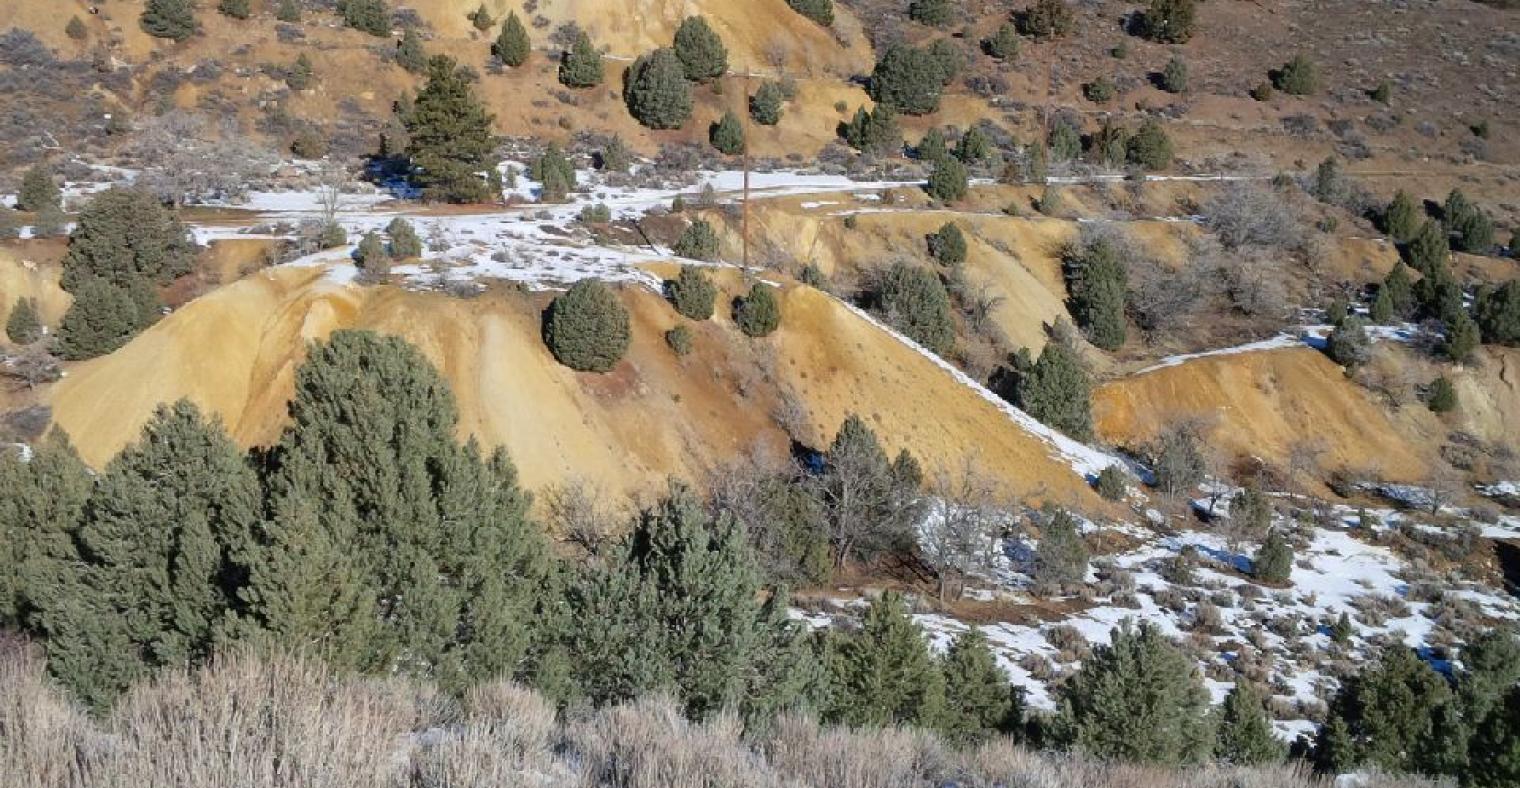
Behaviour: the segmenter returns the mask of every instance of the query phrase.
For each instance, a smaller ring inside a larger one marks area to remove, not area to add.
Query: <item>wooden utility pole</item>
[[[743,191],[741,214],[742,271],[747,277],[750,269],[749,238],[750,165],[749,145],[751,141],[750,114],[743,105],[751,94],[751,69],[746,67],[743,84],[744,90],[741,99],[741,111],[743,136],[742,147]]]

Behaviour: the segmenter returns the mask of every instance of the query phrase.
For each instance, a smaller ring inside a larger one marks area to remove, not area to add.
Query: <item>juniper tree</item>
[[[934,126],[927,131],[913,151],[916,158],[925,162],[936,162],[950,154],[944,134],[938,126]]]
[[[700,321],[707,320],[713,315],[717,289],[708,276],[695,266],[682,266],[679,275],[676,279],[666,283],[667,295],[678,313],[690,319]]]
[[[1441,350],[1453,362],[1462,363],[1469,362],[1481,339],[1481,335],[1477,324],[1465,310],[1457,312],[1456,319],[1446,327],[1446,335],[1442,343]]]
[[[1204,439],[1196,422],[1190,421],[1180,421],[1166,426],[1150,449],[1153,460],[1156,486],[1168,496],[1174,499],[1189,493],[1204,481],[1207,464],[1204,454]]]
[[[953,222],[947,222],[937,231],[927,236],[927,245],[929,254],[936,262],[949,267],[961,265],[966,261],[968,250],[966,238],[959,226]]]
[[[402,260],[420,257],[423,251],[421,241],[411,223],[403,218],[397,217],[386,226],[386,234],[390,237],[389,252],[391,257]]]
[[[87,703],[100,708],[137,680],[162,667],[195,665],[208,657],[217,638],[239,606],[238,594],[245,573],[238,560],[250,544],[259,511],[259,481],[251,466],[215,420],[207,420],[187,401],[159,408],[144,429],[141,440],[118,455],[101,476],[85,507],[77,537],[81,565],[77,580],[57,595],[39,601],[38,623],[46,636],[50,670]]]
[[[464,70],[450,56],[438,55],[429,60],[427,81],[416,97],[411,108],[401,119],[407,130],[409,139],[407,153],[413,165],[413,180],[428,199],[456,203],[483,202],[493,197],[489,180],[481,174],[495,169],[495,142],[491,131],[494,118],[477,98]]]
[[[389,262],[388,250],[379,233],[372,231],[365,234],[352,255],[359,268],[366,270],[379,270],[385,268]]]
[[[956,146],[955,157],[968,166],[991,159],[993,154],[992,144],[984,132],[980,128],[973,126],[962,135]]]
[[[29,345],[42,337],[42,328],[35,299],[22,297],[15,302],[7,319],[5,327],[6,334],[10,341],[18,345]]]
[[[1041,526],[1039,543],[1036,550],[1034,574],[1035,582],[1041,587],[1058,590],[1067,586],[1079,584],[1085,579],[1088,568],[1089,551],[1079,532],[1076,520],[1064,509],[1054,509],[1045,512]]]
[[[1170,764],[1196,764],[1208,758],[1213,751],[1214,737],[1208,718],[1209,696],[1192,659],[1185,655],[1153,625],[1144,622],[1137,630],[1128,622],[1112,631],[1111,644],[1098,646],[1061,690],[1060,707],[1052,731],[1057,742],[1093,756],[1123,761]]]
[[[937,111],[946,81],[944,67],[930,51],[901,44],[891,45],[877,62],[870,80],[871,97],[880,104],[885,104],[908,115],[924,115]]]
[[[530,177],[540,182],[541,187],[540,198],[541,202],[563,202],[577,185],[577,177],[574,166],[564,154],[557,144],[551,143],[544,152],[530,167]]]
[[[854,727],[896,725],[901,724],[934,727],[941,721],[945,704],[945,680],[919,627],[909,618],[903,598],[896,592],[887,591],[871,602],[859,631],[840,638],[829,662],[830,684],[834,691],[824,712],[830,721]]]
[[[80,573],[79,558],[75,540],[82,514],[94,484],[94,473],[85,465],[62,430],[55,428],[34,447],[29,461],[12,452],[0,453],[0,626],[45,634],[37,617],[44,606],[55,608],[67,604],[70,585]]]
[[[673,246],[671,251],[678,256],[708,262],[717,260],[721,252],[721,242],[716,232],[710,223],[703,219],[697,219],[685,228]]]
[[[825,463],[816,485],[817,498],[821,503],[829,542],[833,550],[835,568],[841,568],[851,559],[868,559],[897,544],[908,527],[906,499],[915,485],[903,468],[894,469],[873,430],[857,415],[852,413],[845,418],[825,455]]]
[[[545,326],[545,341],[558,362],[577,371],[602,373],[610,371],[625,355],[630,342],[630,326],[628,313],[613,290],[597,279],[584,279],[577,282],[551,304]]]
[[[256,621],[276,643],[297,646],[339,668],[426,675],[454,689],[468,680],[522,674],[539,615],[536,611],[548,567],[546,544],[527,518],[528,496],[518,485],[516,471],[502,449],[484,457],[476,443],[457,443],[458,411],[445,381],[417,350],[400,339],[359,331],[340,331],[309,350],[307,361],[297,370],[289,424],[268,459],[266,512],[249,558],[250,574],[245,600]]]
[[[1033,5],[1019,17],[1020,27],[1024,34],[1037,39],[1058,38],[1065,37],[1075,32],[1076,20],[1073,11],[1063,0],[1036,0]]]
[[[1420,210],[1406,191],[1399,189],[1383,213],[1382,226],[1389,237],[1397,243],[1403,243],[1412,239],[1419,230]]]
[[[301,53],[295,62],[285,72],[284,78],[286,83],[292,90],[301,91],[309,88],[314,77],[314,67],[310,59],[305,53]]]
[[[1326,346],[1327,355],[1336,363],[1353,370],[1371,360],[1371,343],[1365,329],[1364,320],[1353,316],[1346,319],[1330,333]]]
[[[516,12],[512,10],[504,23],[492,48],[493,54],[504,64],[510,67],[520,67],[527,59],[531,51],[531,43],[527,32]]]
[[[1185,61],[1180,56],[1173,56],[1167,63],[1163,69],[1160,82],[1162,88],[1169,93],[1178,94],[1186,91],[1188,84],[1188,69]]]
[[[128,287],[120,287],[102,277],[88,280],[74,288],[72,302],[59,327],[59,355],[68,360],[84,360],[109,353],[121,347],[158,318],[157,310],[144,305],[157,297],[150,286],[140,280]]]
[[[748,336],[758,338],[768,336],[779,327],[781,320],[780,305],[775,292],[775,288],[762,282],[756,282],[736,306],[734,316],[735,323]]]
[[[91,279],[104,279],[120,287],[128,287],[141,280],[154,284],[165,284],[189,271],[193,255],[193,246],[183,225],[151,195],[142,191],[114,188],[94,196],[80,213],[63,261],[62,286],[71,292]]]
[[[1048,147],[1051,159],[1055,161],[1069,161],[1075,159],[1081,150],[1081,136],[1079,131],[1069,123],[1059,120],[1053,124],[1049,133]]]
[[[968,172],[966,166],[959,160],[950,156],[944,156],[937,160],[926,184],[926,192],[935,199],[947,203],[959,202],[966,197],[968,190]]]
[[[417,74],[423,73],[427,70],[428,59],[421,35],[415,27],[407,27],[401,39],[398,43],[394,56],[397,64],[410,73]]]
[[[1014,371],[1014,403],[1039,421],[1079,440],[1088,440],[1092,437],[1091,384],[1087,370],[1075,348],[1057,337],[1047,343],[1038,360],[1031,362],[1025,358]]]
[[[1520,279],[1514,279],[1500,287],[1483,289],[1476,300],[1475,315],[1484,341],[1512,346],[1520,343]]]
[[[1425,401],[1428,408],[1435,413],[1445,413],[1455,410],[1458,404],[1457,393],[1450,380],[1443,376],[1435,379],[1429,386],[1425,394]]]
[[[1478,726],[1469,748],[1471,755],[1471,770],[1463,775],[1470,785],[1480,788],[1499,788],[1520,783],[1520,687],[1511,686],[1505,690],[1493,711],[1484,718]]]
[[[1316,93],[1319,88],[1319,77],[1316,65],[1304,55],[1298,54],[1273,74],[1273,83],[1276,88],[1287,94],[1301,96]]]
[[[954,7],[949,0],[912,0],[908,8],[909,17],[914,21],[928,26],[941,27],[949,25],[955,18]]]
[[[1449,256],[1449,246],[1446,232],[1440,224],[1433,220],[1426,220],[1406,247],[1406,253],[1409,264],[1416,270],[1427,277],[1445,270]]]
[[[878,105],[872,111],[860,106],[850,121],[841,123],[838,128],[839,135],[849,145],[862,153],[884,155],[888,155],[897,151],[902,145],[902,135],[897,122],[895,112],[890,106]]]
[[[1104,468],[1097,476],[1094,485],[1096,490],[1105,500],[1116,501],[1122,500],[1127,496],[1129,485],[1124,472],[1117,464],[1111,464]]]
[[[832,26],[834,21],[833,0],[787,0],[788,5],[795,11],[823,26]]]
[[[706,82],[722,76],[727,70],[727,51],[721,39],[702,16],[688,16],[682,22],[674,35],[674,52],[682,65],[686,78],[694,82]]]
[[[571,625],[565,633],[567,653],[577,656],[572,670],[591,701],[605,703],[630,699],[657,689],[673,689],[689,717],[700,719],[734,708],[749,720],[766,719],[783,709],[797,705],[816,682],[811,652],[802,632],[788,619],[785,593],[772,593],[762,602],[760,577],[744,535],[730,516],[711,516],[689,488],[673,482],[667,495],[657,505],[642,512],[612,567],[593,569],[568,598]]]
[[[198,27],[194,14],[194,7],[191,0],[147,0],[140,18],[140,27],[152,37],[183,41],[193,36]]]
[[[1368,765],[1393,773],[1412,771],[1422,743],[1428,742],[1433,731],[1433,712],[1452,700],[1446,681],[1411,650],[1398,642],[1387,648],[1378,659],[1344,682],[1330,704],[1329,722],[1321,728],[1316,744],[1316,764],[1323,770],[1335,769],[1342,770]],[[1331,726],[1338,722],[1339,732]]]
[[[1256,484],[1247,484],[1231,500],[1229,512],[1230,529],[1237,535],[1254,538],[1258,538],[1267,534],[1271,526],[1273,510],[1270,499]]]
[[[1106,238],[1098,237],[1067,253],[1065,263],[1071,310],[1074,320],[1096,346],[1112,351],[1124,345],[1127,331],[1125,313],[1127,290],[1127,271],[1114,244]]]
[[[301,22],[302,16],[302,9],[300,4],[300,0],[280,0],[279,4],[276,11],[276,19],[281,22],[293,24]]]
[[[1520,680],[1520,640],[1513,631],[1502,628],[1492,628],[1479,634],[1463,646],[1459,653],[1461,669],[1457,676],[1456,691],[1464,715],[1474,726],[1486,718],[1503,700],[1507,690]]]
[[[1283,584],[1290,581],[1294,558],[1293,550],[1281,532],[1273,528],[1252,559],[1252,575],[1262,582],[1274,584]]]
[[[246,20],[251,16],[250,0],[219,0],[218,9],[220,13],[233,19]]]
[[[584,30],[580,30],[570,48],[562,53],[558,74],[559,81],[568,87],[577,88],[587,88],[599,85],[604,81],[604,67],[601,54],[593,45],[589,37]]]
[[[1158,121],[1153,118],[1147,118],[1134,135],[1128,138],[1126,145],[1126,156],[1128,161],[1147,170],[1161,170],[1169,166],[1173,157],[1173,146],[1169,137]]]
[[[1453,189],[1449,194],[1443,208],[1442,221],[1451,240],[1452,247],[1460,251],[1479,254],[1488,252],[1493,245],[1494,228],[1492,219],[1478,207],[1470,202],[1459,189]]]
[[[1277,738],[1262,700],[1250,684],[1241,678],[1228,694],[1220,711],[1214,757],[1222,762],[1242,766],[1254,766],[1283,761],[1287,750]]]
[[[985,739],[1001,730],[1007,730],[1019,724],[1023,714],[1021,693],[1010,685],[1007,675],[999,665],[988,644],[987,638],[980,628],[973,626],[968,628],[952,641],[941,663],[945,686],[945,706],[937,728],[950,740],[959,743],[974,743]]]
[[[43,165],[38,165],[26,170],[17,197],[16,206],[19,210],[36,213],[51,209],[61,209],[61,191],[54,180],[51,172]]]
[[[768,126],[776,126],[780,121],[783,113],[782,106],[785,99],[785,92],[781,85],[773,81],[766,81],[759,86],[754,95],[750,97],[748,105],[751,118],[758,124]]]
[[[1003,61],[1013,60],[1019,54],[1020,46],[1020,39],[1016,27],[1009,23],[1004,23],[998,29],[995,34],[983,42],[983,49],[992,58]]]
[[[1399,261],[1385,278],[1379,289],[1379,298],[1383,298],[1386,293],[1389,316],[1400,318],[1407,316],[1413,308],[1413,291],[1408,267]]]
[[[1138,27],[1140,35],[1153,41],[1172,44],[1184,44],[1190,39],[1196,28],[1196,11],[1195,0],[1150,0],[1148,8],[1141,14]]]
[[[83,21],[77,16],[72,16],[69,21],[65,26],[65,33],[71,40],[82,42],[88,38],[89,32],[87,27]]]
[[[337,9],[347,26],[377,37],[389,36],[391,28],[390,11],[385,0],[338,0]]]
[[[673,49],[661,48],[637,59],[628,71],[623,97],[631,115],[643,125],[655,129],[677,129],[685,124],[692,112],[692,98],[683,63]]]
[[[495,20],[490,14],[488,10],[483,3],[476,8],[476,10],[467,15],[467,19],[472,23],[476,30],[484,32],[488,30],[495,25]]]
[[[711,125],[709,129],[709,140],[713,147],[722,153],[729,155],[737,155],[743,152],[745,148],[744,133],[742,123],[736,114],[730,110],[723,115],[720,120]]]
[[[875,294],[875,304],[885,316],[888,323],[911,340],[940,355],[946,355],[954,348],[955,336],[948,293],[937,275],[932,272],[899,260],[884,274]]]

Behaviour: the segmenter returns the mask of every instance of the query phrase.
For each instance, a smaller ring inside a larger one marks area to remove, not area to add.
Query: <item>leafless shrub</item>
[[[245,194],[252,180],[267,175],[275,160],[274,156],[240,134],[232,122],[214,124],[198,114],[174,111],[144,121],[128,154],[143,171],[136,182],[164,201],[178,204],[191,201],[233,199]]]
[[[1204,205],[1203,216],[1205,224],[1225,247],[1231,249],[1252,245],[1283,249],[1298,246],[1303,235],[1303,229],[1297,217],[1280,192],[1263,185],[1243,181],[1229,183],[1222,192]]]
[[[584,550],[587,555],[598,555],[607,542],[613,537],[625,514],[608,503],[608,496],[592,482],[574,477],[562,483],[550,486],[542,492],[544,522],[550,533]]]

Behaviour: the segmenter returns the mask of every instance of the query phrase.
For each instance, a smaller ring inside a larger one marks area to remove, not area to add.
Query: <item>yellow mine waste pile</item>
[[[308,343],[341,328],[363,328],[403,336],[421,349],[450,381],[461,409],[461,433],[509,449],[529,487],[585,477],[611,492],[648,492],[672,475],[700,481],[712,469],[759,452],[784,459],[791,443],[775,422],[784,402],[791,403],[801,440],[823,446],[849,411],[859,412],[875,426],[890,450],[908,447],[928,469],[961,467],[969,446],[985,470],[1001,477],[1015,493],[1100,506],[1077,475],[978,393],[830,298],[809,288],[791,287],[783,297],[784,328],[768,340],[749,340],[732,326],[726,311],[696,327],[696,351],[679,358],[667,348],[662,335],[677,322],[675,313],[658,295],[638,287],[621,290],[633,322],[633,343],[626,360],[608,375],[577,374],[555,363],[540,339],[541,312],[549,298],[500,287],[472,300],[386,287],[364,288],[328,282],[319,268],[280,268],[260,272],[191,303],[111,355],[77,365],[45,395],[57,423],[69,432],[88,461],[100,466],[135,436],[156,405],[186,397],[218,415],[243,445],[271,444],[284,422],[294,373]],[[736,272],[723,281],[731,296],[741,291]]]
[[[1373,473],[1392,480],[1419,481],[1428,478],[1434,451],[1444,434],[1439,422],[1421,406],[1390,412],[1325,356],[1310,348],[1293,348],[1206,357],[1108,383],[1094,393],[1094,415],[1100,437],[1118,446],[1138,447],[1154,439],[1172,420],[1193,418],[1202,423],[1210,443],[1227,461],[1254,456],[1284,469],[1296,444],[1323,448],[1319,461],[1326,471],[1343,468]]]

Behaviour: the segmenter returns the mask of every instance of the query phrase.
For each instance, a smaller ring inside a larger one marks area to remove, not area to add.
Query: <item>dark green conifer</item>
[[[751,117],[756,123],[766,126],[776,126],[780,121],[783,113],[782,106],[786,98],[785,91],[779,83],[772,81],[767,81],[761,84],[749,101],[749,109]]]
[[[768,336],[779,327],[781,320],[780,304],[775,293],[775,288],[762,282],[756,282],[738,304],[734,316],[735,322],[746,335],[757,338]]]
[[[145,32],[154,37],[183,41],[194,35],[198,27],[194,14],[194,6],[190,0],[148,0],[140,18],[140,25]]]
[[[1252,560],[1253,575],[1262,582],[1276,584],[1286,583],[1290,579],[1294,558],[1293,550],[1282,533],[1274,529],[1269,534]]]
[[[545,341],[559,363],[578,371],[603,373],[609,371],[625,356],[630,340],[630,326],[628,313],[613,290],[597,279],[582,279],[551,304],[545,327]]]
[[[1040,540],[1037,548],[1034,577],[1038,584],[1056,589],[1081,583],[1085,579],[1088,568],[1089,551],[1079,532],[1076,520],[1065,510],[1055,509],[1046,512],[1040,530]]]
[[[1278,762],[1286,757],[1286,749],[1274,734],[1268,714],[1262,700],[1252,686],[1243,680],[1238,680],[1227,697],[1221,710],[1214,752],[1214,757],[1226,763],[1243,766],[1253,766]]]
[[[700,321],[707,320],[713,315],[717,289],[709,277],[698,268],[688,265],[682,267],[678,277],[666,284],[667,295],[678,313],[690,319]]]
[[[570,48],[562,54],[558,75],[560,83],[573,88],[586,88],[598,86],[604,81],[604,67],[601,54],[593,45],[588,35],[583,30],[578,32],[575,40]]]
[[[5,329],[7,337],[12,342],[19,345],[29,345],[42,337],[42,327],[34,298],[20,298],[15,302],[7,319]]]
[[[931,257],[942,265],[953,267],[963,264],[967,258],[968,248],[966,238],[958,225],[953,222],[947,222],[937,231],[927,237],[928,250]]]
[[[1404,243],[1413,238],[1420,228],[1420,210],[1407,192],[1399,189],[1383,213],[1382,221],[1383,229],[1395,243]]]
[[[527,32],[516,12],[514,11],[508,15],[492,48],[493,54],[504,64],[510,67],[520,67],[527,59],[531,51],[531,43]]]
[[[468,78],[452,57],[438,55],[429,60],[427,82],[418,94],[411,109],[401,118],[409,135],[408,153],[414,168],[413,179],[428,199],[457,203],[486,201],[493,198],[490,182],[481,173],[493,171],[497,163],[492,129],[493,117],[476,97]]]
[[[942,661],[942,670],[945,681],[945,710],[938,728],[951,740],[958,743],[971,743],[985,739],[997,732],[1017,725],[1022,715],[1021,694],[1010,686],[1008,676],[998,664],[981,629],[973,626],[964,631],[952,641]]]
[[[1105,238],[1099,238],[1067,255],[1066,273],[1073,317],[1095,346],[1112,351],[1122,346],[1127,336],[1125,309],[1127,294],[1127,272],[1116,247]]]
[[[744,151],[745,145],[743,126],[738,116],[731,110],[725,113],[718,122],[712,124],[709,130],[709,140],[713,147],[722,153],[729,155],[738,155]]]
[[[1027,368],[1015,370],[1014,403],[1036,419],[1079,440],[1091,439],[1092,431],[1091,402],[1091,383],[1084,364],[1074,348],[1068,342],[1053,338],[1046,345],[1037,362],[1029,364]]]
[[[19,210],[36,213],[51,209],[61,209],[61,192],[50,171],[41,164],[31,168],[24,174],[17,198],[16,206]]]
[[[397,64],[410,73],[421,74],[427,70],[428,57],[420,34],[415,27],[407,27],[397,46],[395,57]]]
[[[955,338],[949,295],[936,273],[899,260],[884,274],[876,296],[876,304],[891,325],[910,339],[937,354],[946,355],[954,348]]]
[[[630,67],[625,85],[624,99],[632,116],[644,126],[655,129],[677,129],[685,124],[692,112],[692,98],[683,63],[672,49],[662,48],[641,57]]]
[[[684,19],[674,35],[674,53],[681,63],[687,79],[694,82],[706,82],[722,76],[727,70],[727,51],[721,39],[702,16],[689,16]]]
[[[933,727],[939,724],[945,708],[945,679],[931,655],[922,631],[909,617],[902,596],[888,590],[873,601],[866,613],[860,631],[840,638],[828,664],[833,691],[824,715],[832,721],[851,726],[877,726],[903,724]]]

